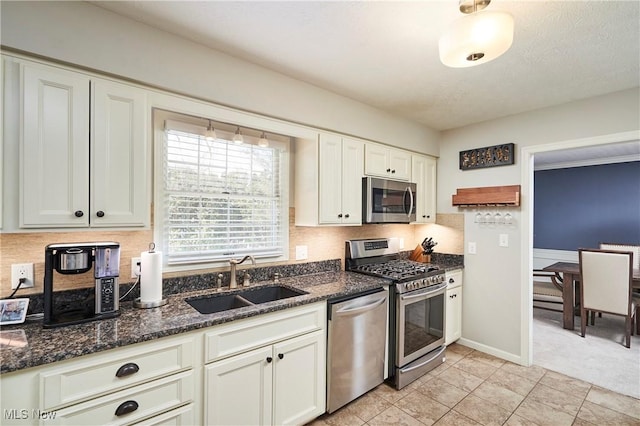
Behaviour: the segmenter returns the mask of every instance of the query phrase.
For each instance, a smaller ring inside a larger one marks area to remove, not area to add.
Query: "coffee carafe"
[[[89,243],[50,244],[45,249],[44,302],[44,312],[43,327],[48,328],[77,324],[100,319],[112,318],[119,315],[119,279],[120,247],[118,242],[96,242]],[[65,275],[88,274],[93,268],[93,293],[83,301],[71,300],[60,292],[54,291],[54,278],[59,274]]]

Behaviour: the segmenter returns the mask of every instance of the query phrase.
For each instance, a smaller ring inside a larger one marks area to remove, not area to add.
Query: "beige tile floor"
[[[381,385],[332,414],[326,414],[311,422],[308,426],[404,425],[409,426],[432,425],[594,425],[640,425],[640,400],[613,392],[536,366],[523,367],[454,343],[447,348],[447,359],[445,363],[399,391],[385,384]]]

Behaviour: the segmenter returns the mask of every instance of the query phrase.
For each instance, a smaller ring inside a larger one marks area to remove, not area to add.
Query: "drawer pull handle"
[[[133,363],[128,363],[121,366],[116,373],[116,377],[121,378],[121,377],[125,377],[136,373],[139,371],[139,367],[137,364]]]
[[[116,410],[115,413],[116,416],[122,416],[130,413],[137,410],[139,406],[137,402],[132,400],[131,400],[123,402]]]

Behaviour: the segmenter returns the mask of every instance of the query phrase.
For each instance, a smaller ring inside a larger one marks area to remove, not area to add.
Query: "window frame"
[[[164,206],[164,164],[166,145],[165,121],[169,120],[183,123],[188,127],[200,128],[204,133],[206,120],[210,118],[216,124],[223,127],[220,129],[227,132],[239,125],[247,139],[252,137],[247,134],[252,129],[256,129],[255,124],[245,123],[222,123],[214,117],[201,118],[183,113],[157,109],[153,110],[153,136],[152,143],[154,154],[153,174],[154,196],[153,219],[154,241],[159,250],[163,252],[163,270],[169,272],[216,268],[227,266],[230,258],[240,258],[249,253],[238,252],[217,260],[207,261],[197,261],[186,263],[168,263],[168,254],[165,249],[164,222],[165,215]],[[277,136],[273,133],[269,135],[270,141],[281,149],[280,180],[280,216],[282,221],[280,227],[282,242],[282,255],[262,256],[255,257],[256,263],[269,263],[289,261],[289,212],[290,168],[292,144],[292,137]],[[262,130],[256,130],[252,132],[260,134]]]

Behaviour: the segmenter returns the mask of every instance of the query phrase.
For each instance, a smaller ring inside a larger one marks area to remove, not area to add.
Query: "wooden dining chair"
[[[633,261],[633,252],[593,249],[579,249],[579,260],[581,276],[580,306],[581,316],[581,337],[585,336],[588,311],[625,316],[625,346],[629,349],[631,336],[634,332],[633,321],[636,317],[636,303],[640,303],[632,297]],[[640,322],[636,325],[640,330]]]

